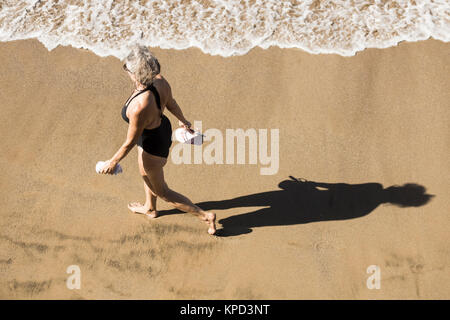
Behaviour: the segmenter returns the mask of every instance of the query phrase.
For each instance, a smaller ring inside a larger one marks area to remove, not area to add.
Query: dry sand
[[[219,237],[208,236],[205,226],[189,214],[167,214],[155,220],[131,214],[126,206],[129,201],[144,201],[143,181],[139,174],[135,147],[121,163],[125,171],[119,176],[97,175],[94,170],[96,161],[109,159],[125,140],[127,126],[120,116],[120,107],[133,89],[117,58],[101,58],[86,50],[60,46],[49,53],[37,40],[0,43],[1,169],[0,298],[125,299],[337,299],[450,298],[449,200],[450,108],[450,46],[434,39],[386,49],[368,49],[351,58],[334,55],[313,55],[294,49],[255,49],[245,56],[227,58],[205,55],[199,49],[173,50],[153,49],[162,64],[162,73],[172,86],[175,97],[189,120],[202,120],[204,128],[280,128],[280,167],[277,175],[259,175],[259,165],[175,165],[169,160],[165,172],[168,185],[196,202],[215,201],[203,205],[214,210],[231,228]],[[434,196],[428,203],[415,207],[402,207],[378,201],[380,187],[417,183]],[[277,185],[291,176],[321,183],[372,184],[349,189],[341,185],[330,204],[326,189],[298,188],[286,195]],[[81,290],[66,289],[67,268],[70,264],[81,267]],[[369,265],[378,265],[381,271],[381,289],[369,290],[366,285]],[[172,209],[159,199],[160,210]],[[251,196],[232,201],[222,201],[242,196]],[[178,122],[169,114],[174,128]]]

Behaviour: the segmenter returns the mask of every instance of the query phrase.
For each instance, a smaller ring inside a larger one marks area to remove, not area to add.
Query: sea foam
[[[417,41],[432,38],[448,42],[450,37],[450,2],[446,0],[309,0],[302,1],[288,0],[142,0],[138,1],[50,0],[1,0],[0,5],[0,41],[36,38],[50,50],[60,45],[70,45],[74,47],[88,49],[100,56],[110,55],[123,59],[127,53],[130,45],[137,42],[147,46],[168,49],[200,48],[204,53],[226,57],[245,54],[255,47],[267,48],[274,45],[283,48],[298,48],[313,54],[325,53],[352,56],[366,48],[384,48],[397,45],[401,41]]]

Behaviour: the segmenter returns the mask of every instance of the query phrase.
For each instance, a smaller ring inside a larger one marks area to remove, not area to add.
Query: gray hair
[[[131,50],[128,56],[124,60],[126,68],[135,76],[137,81],[143,85],[148,86],[153,82],[154,77],[160,73],[160,65],[157,59],[154,55],[147,47],[140,45],[134,45]]]

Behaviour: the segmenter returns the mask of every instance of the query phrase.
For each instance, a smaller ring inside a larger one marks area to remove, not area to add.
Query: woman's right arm
[[[187,128],[190,128],[191,124],[190,122],[186,120],[181,109],[174,98],[173,98],[170,86],[169,84],[169,97],[168,101],[166,105],[167,109],[180,121],[180,126],[181,124]]]

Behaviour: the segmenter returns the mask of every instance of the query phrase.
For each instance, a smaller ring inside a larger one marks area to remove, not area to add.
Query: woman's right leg
[[[144,180],[147,179],[144,175],[143,177],[144,181],[144,188],[146,197],[146,201],[144,205],[144,207],[148,208],[148,216],[154,218],[158,216],[157,205],[157,197],[155,193],[153,192],[149,186],[149,183],[148,183]]]
[[[150,155],[144,151],[143,154],[143,160],[144,168],[148,180],[144,178],[144,180],[155,194],[162,199],[170,203],[176,208],[182,211],[191,213],[197,216],[209,225],[208,233],[213,234],[216,232],[215,221],[215,214],[210,212],[206,212],[199,207],[192,203],[190,199],[168,187],[164,179],[163,168],[167,161],[165,158]]]
[[[145,170],[143,166],[142,155],[143,150],[141,146],[137,146],[138,152],[138,165],[140,173],[144,181],[144,189],[146,198],[144,205],[138,202],[133,202],[128,204],[128,207],[132,212],[144,214],[151,218],[156,218],[158,215],[157,207],[156,206],[157,198],[156,194],[152,190],[151,185],[149,181],[145,181],[147,178]]]

